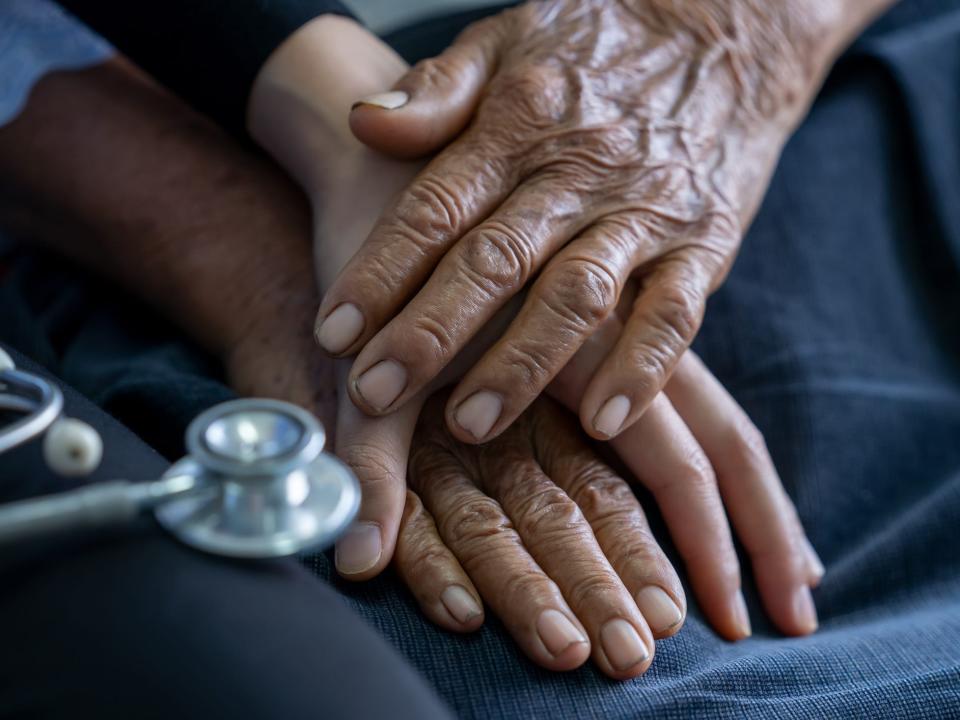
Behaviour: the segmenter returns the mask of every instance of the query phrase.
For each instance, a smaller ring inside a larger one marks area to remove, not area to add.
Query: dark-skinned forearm
[[[313,291],[308,211],[297,191],[271,166],[233,143],[222,132],[118,59],[88,71],[52,74],[38,84],[21,116],[0,130],[0,222],[27,239],[42,243],[127,286],[181,325],[214,352],[225,353],[256,322],[269,312],[296,312],[309,319],[317,303]]]

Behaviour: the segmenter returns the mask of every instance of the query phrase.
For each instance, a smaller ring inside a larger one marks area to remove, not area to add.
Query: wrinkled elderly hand
[[[482,598],[532,661],[556,671],[578,667],[591,655],[601,671],[615,678],[630,678],[644,672],[652,661],[655,637],[666,637],[678,631],[685,616],[685,598],[677,575],[651,534],[644,513],[628,485],[594,455],[565,411],[546,398],[538,401],[495,441],[481,447],[459,443],[443,426],[443,397],[435,396],[426,404],[418,424],[409,464],[409,488],[394,563],[400,575],[413,592],[425,614],[442,627],[459,632],[477,629],[483,622]],[[649,616],[644,618],[634,597],[642,600]]]
[[[810,547],[759,434],[740,407],[692,353],[687,352],[663,392],[640,421],[615,438],[611,445],[633,475],[651,491],[689,573],[693,590],[710,623],[726,638],[737,639],[749,635],[749,622],[740,589],[740,569],[727,515],[751,560],[765,608],[777,627],[789,634],[807,634],[817,626],[809,589],[822,576],[822,566]],[[271,58],[254,92],[254,134],[298,177],[314,202],[318,275],[321,286],[326,288],[364,240],[387,201],[413,179],[420,165],[394,161],[363,148],[352,139],[343,119],[355,93],[374,88],[370,67],[381,68],[375,75],[390,75],[381,87],[404,73],[401,61],[372,36],[345,20],[327,17],[296,34]],[[381,573],[393,556],[404,504],[409,448],[425,391],[421,391],[396,412],[377,417],[364,414],[350,401],[337,402],[336,452],[355,469],[363,487],[364,500],[356,525],[338,542],[336,559],[340,574],[359,581]],[[631,280],[621,298],[621,307],[601,324],[549,386],[550,395],[575,411],[592,376],[622,334],[637,282]],[[444,374],[448,383],[476,360],[485,340],[496,339],[519,307],[520,296],[503,308]],[[317,75],[315,68],[343,57],[340,46],[351,49],[351,62],[332,75]],[[639,610],[649,618],[650,609],[638,597]],[[321,341],[334,342],[337,338],[321,332]],[[337,363],[346,376],[350,361]],[[358,60],[366,44],[368,62]],[[331,77],[340,83],[331,94]]]
[[[768,3],[757,0],[556,0],[531,2],[471,26],[446,52],[413,68],[390,92],[359,103],[350,116],[353,133],[367,144],[395,155],[422,154],[451,142],[387,208],[365,244],[324,296],[318,336],[333,355],[358,354],[348,385],[353,401],[368,414],[391,413],[424,388],[506,301],[532,281],[530,292],[515,322],[454,389],[445,411],[450,429],[461,440],[480,443],[504,431],[614,309],[629,277],[638,277],[643,285],[620,337],[592,379],[578,407],[583,426],[594,438],[613,438],[636,421],[660,391],[699,327],[707,295],[722,281],[761,198],[783,144],[805,110],[829,61],[843,3],[810,0]]]

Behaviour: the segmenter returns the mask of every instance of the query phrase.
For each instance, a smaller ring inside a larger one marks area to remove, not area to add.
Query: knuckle
[[[630,167],[637,162],[638,135],[633,129],[621,126],[605,126],[601,128],[589,127],[570,130],[561,139],[552,139],[543,143],[540,148],[544,161],[548,166],[557,170],[572,183],[597,199],[608,199],[611,195],[611,177],[637,182],[637,172]]]
[[[552,486],[540,488],[531,493],[520,506],[517,513],[516,524],[521,537],[537,540],[558,534],[566,533],[572,530],[580,530],[584,523],[581,509],[559,487]]]
[[[501,222],[491,220],[469,238],[462,259],[463,269],[475,282],[488,289],[493,296],[498,291],[513,291],[522,287],[530,276],[534,264],[532,242],[516,230]]]
[[[656,309],[656,317],[661,328],[673,334],[680,343],[684,345],[695,336],[702,318],[703,297],[689,282],[681,280],[669,284],[662,288],[659,294]]]
[[[616,305],[620,294],[621,284],[615,274],[598,261],[586,258],[564,260],[556,265],[546,280],[550,283],[545,287],[541,297],[544,303],[565,325],[579,330],[595,327],[607,318]]]
[[[442,362],[452,356],[457,348],[457,339],[443,321],[434,317],[430,311],[418,315],[413,319],[411,328],[413,336],[406,344],[408,349],[418,349],[429,348],[429,354],[437,361]]]
[[[599,569],[584,569],[583,573],[564,588],[565,595],[573,608],[582,608],[589,605],[600,604],[607,605],[610,598],[620,596],[622,591],[617,580],[609,573]]]
[[[691,444],[687,449],[676,475],[676,482],[702,494],[711,494],[716,493],[717,481],[715,472],[707,456],[699,446]]]
[[[514,377],[519,386],[527,391],[538,390],[546,385],[552,375],[552,363],[555,350],[526,340],[519,341],[507,340],[503,349],[503,364],[505,368],[504,376]]]
[[[549,601],[558,594],[555,589],[555,585],[539,571],[531,568],[527,567],[509,572],[508,582],[504,583],[505,591],[506,608],[515,609],[520,613],[538,610],[540,605]]]
[[[644,398],[651,402],[662,389],[670,375],[672,366],[676,359],[676,353],[671,344],[663,340],[655,332],[653,337],[634,338],[625,354],[624,365],[630,368],[631,382],[636,397]]]
[[[671,472],[665,474],[662,480],[650,488],[657,494],[666,492],[673,493],[678,493],[685,497],[700,498],[708,497],[712,499],[717,495],[717,481],[715,472],[706,455],[700,447],[694,443],[686,443],[678,451],[680,455]]]
[[[414,249],[417,245],[404,236],[400,236],[389,252],[372,252],[364,253],[362,263],[353,266],[356,274],[355,287],[369,289],[396,288],[409,273],[408,261],[419,256],[420,252]]]
[[[439,56],[423,59],[416,63],[410,72],[416,84],[441,86],[453,84],[459,82],[456,70],[449,57]]]
[[[677,585],[675,572],[656,540],[647,528],[637,528],[630,529],[628,537],[618,544],[613,554],[625,563],[629,562],[631,566],[639,570],[646,579],[646,584],[656,579],[658,584]]]
[[[558,70],[547,65],[528,62],[514,67],[501,73],[496,79],[495,94],[498,99],[497,107],[508,109],[511,117],[522,125],[537,127],[553,124],[562,118],[568,105],[565,80]]]
[[[458,468],[454,457],[447,448],[438,442],[432,441],[419,440],[414,442],[409,455],[408,466],[408,479],[411,489],[416,492],[429,485],[436,487],[446,479],[456,475]]]
[[[421,582],[425,579],[437,575],[445,565],[449,564],[451,559],[448,553],[439,543],[431,541],[425,537],[415,548],[409,549],[401,561],[404,566],[404,571],[407,576],[414,578]]]
[[[598,464],[580,472],[576,483],[571,489],[571,497],[594,526],[613,518],[618,518],[626,513],[634,511],[638,506],[633,492],[625,482],[611,473],[603,466]]]
[[[497,503],[489,497],[470,497],[455,504],[444,516],[444,537],[450,537],[453,543],[462,547],[484,545],[493,538],[513,530],[511,523]]]
[[[437,244],[454,235],[461,226],[465,213],[460,200],[461,195],[445,181],[431,175],[419,179],[401,199],[398,204],[391,229],[397,236],[410,238],[414,247],[426,248]]]
[[[398,469],[387,453],[377,446],[364,443],[354,443],[341,448],[338,453],[342,460],[353,469],[363,488],[364,493],[377,494],[403,486],[403,479],[398,473]]]

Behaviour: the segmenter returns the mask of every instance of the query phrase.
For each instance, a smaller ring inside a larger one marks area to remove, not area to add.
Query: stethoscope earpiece
[[[103,444],[102,439],[95,429],[86,423],[73,418],[61,418],[54,422],[45,435],[43,441],[43,453],[45,461],[52,470],[62,476],[69,477],[82,477],[93,473],[99,466],[103,453]]]

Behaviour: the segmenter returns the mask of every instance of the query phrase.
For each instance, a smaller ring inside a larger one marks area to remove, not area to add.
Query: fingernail
[[[478,440],[485,438],[500,416],[502,408],[502,400],[497,394],[487,391],[479,391],[460,404],[455,413],[456,422]]]
[[[353,303],[343,303],[335,308],[326,318],[319,327],[316,334],[317,341],[328,353],[337,354],[347,349],[362,332],[364,325],[364,318],[359,309]]]
[[[540,637],[545,646],[552,655],[559,656],[573,644],[588,642],[586,638],[567,617],[557,610],[549,609],[540,614],[537,623],[537,630]]]
[[[440,597],[441,601],[450,614],[459,622],[465,624],[482,613],[481,609],[471,594],[464,587],[457,585],[451,585],[444,590]]]
[[[403,391],[407,383],[407,375],[403,366],[393,360],[384,360],[376,364],[360,376],[356,382],[356,389],[366,402],[378,410],[383,410],[390,406]]]
[[[382,551],[380,526],[376,523],[362,522],[351,526],[336,544],[335,557],[335,563],[339,572],[346,575],[358,574],[367,570],[376,565],[380,558]]]
[[[354,104],[351,109],[355,108],[360,105],[370,105],[385,109],[396,109],[405,105],[409,100],[409,94],[403,91],[388,91],[363,97]]]
[[[594,421],[594,428],[600,434],[611,437],[618,433],[630,410],[630,399],[624,395],[617,395],[607,400],[596,415]]]
[[[814,632],[818,626],[818,620],[814,604],[810,590],[808,586],[802,585],[795,591],[793,599],[793,609],[796,621],[799,627],[808,633]]]
[[[738,590],[734,598],[734,603],[735,623],[739,631],[741,638],[749,637],[752,633],[752,629],[746,604],[742,591]]]
[[[683,619],[683,615],[680,609],[662,588],[655,586],[649,586],[640,590],[636,596],[636,603],[651,629],[656,633],[663,633],[678,625]]]
[[[649,656],[649,652],[633,625],[624,619],[615,619],[609,621],[602,627],[600,635],[602,645],[605,653],[613,668],[619,671],[627,670],[646,660]]]

